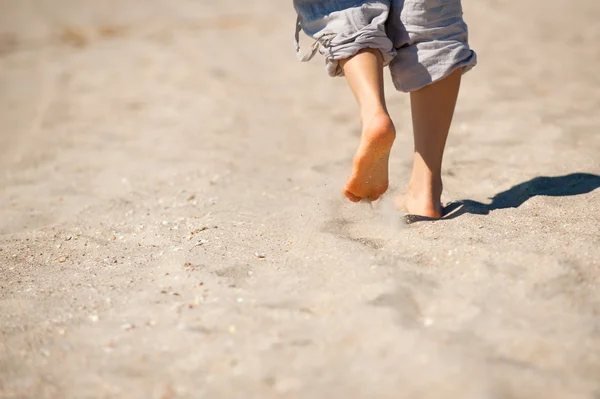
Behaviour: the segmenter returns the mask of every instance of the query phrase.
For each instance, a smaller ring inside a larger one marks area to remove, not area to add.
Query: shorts
[[[298,15],[296,34],[296,50],[302,61],[307,61],[318,51],[325,56],[327,70],[330,76],[342,76],[343,72],[338,60],[346,59],[362,49],[371,48],[380,50],[385,65],[389,65],[393,83],[398,91],[411,92],[444,78],[460,68],[464,73],[477,64],[476,53],[470,49],[468,42],[468,30],[463,18],[461,0],[389,0],[385,1],[337,0],[294,0],[294,7]],[[300,48],[298,42],[300,29],[315,40],[311,52],[304,57],[300,56]]]

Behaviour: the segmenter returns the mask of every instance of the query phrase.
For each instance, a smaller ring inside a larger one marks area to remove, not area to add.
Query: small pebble
[[[200,239],[202,240],[200,240],[189,249],[189,251],[191,251],[196,247],[198,247],[208,243],[208,241],[206,240]]]

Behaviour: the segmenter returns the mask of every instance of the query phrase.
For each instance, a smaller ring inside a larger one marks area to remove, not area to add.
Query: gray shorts
[[[460,67],[464,73],[476,64],[476,53],[468,46],[468,30],[462,16],[461,0],[389,0],[385,1],[337,0],[294,0],[294,6],[298,15],[296,38],[296,48],[302,61],[307,61],[318,51],[325,56],[327,72],[332,76],[339,76],[343,74],[339,61],[355,54],[362,49],[371,48],[380,50],[385,64],[389,66],[395,87],[400,91],[411,92],[444,78]],[[308,35],[315,39],[312,49],[307,55],[301,57],[298,36],[301,29]]]

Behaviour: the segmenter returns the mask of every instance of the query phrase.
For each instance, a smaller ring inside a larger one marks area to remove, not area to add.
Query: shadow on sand
[[[485,215],[494,210],[512,208],[517,208],[531,198],[537,196],[573,196],[588,193],[600,187],[600,176],[586,173],[574,173],[565,176],[547,177],[537,177],[514,186],[508,190],[498,193],[492,198],[490,204],[486,204],[476,201],[467,199],[453,202],[448,204],[444,209],[444,215],[441,220],[447,220],[456,218],[465,214],[470,214]],[[432,219],[409,215],[406,218],[407,223],[413,223]]]

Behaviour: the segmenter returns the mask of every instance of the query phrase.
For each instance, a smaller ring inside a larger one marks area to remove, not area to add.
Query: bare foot
[[[427,179],[417,181],[413,178],[409,186],[409,189],[407,193],[397,197],[396,204],[405,211],[408,215],[434,219],[440,219],[443,215],[443,207],[441,202],[442,184],[441,179],[437,182],[432,182]]]
[[[395,128],[388,114],[384,112],[379,112],[363,125],[363,130],[360,143],[353,161],[353,170],[349,179],[344,188],[344,193],[347,198],[354,202],[358,202],[363,199],[374,201],[384,194],[388,187],[388,164],[390,152],[395,138]]]

